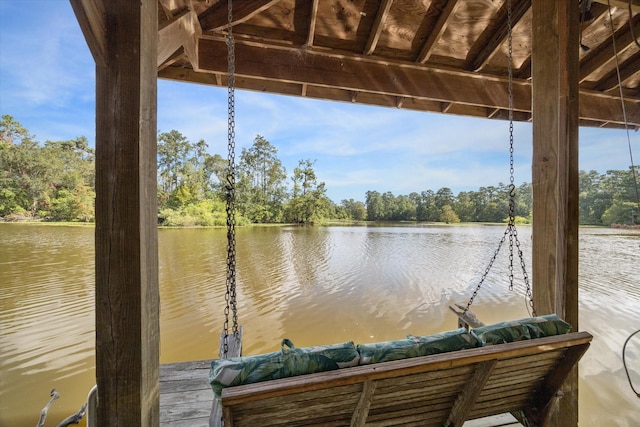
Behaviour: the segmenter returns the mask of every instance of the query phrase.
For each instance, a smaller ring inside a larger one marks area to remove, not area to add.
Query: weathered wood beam
[[[174,64],[185,57],[185,53],[184,48],[182,45],[180,48],[159,66],[158,67],[158,72]]]
[[[156,176],[157,64],[158,0],[111,0],[104,3],[106,20],[105,64],[96,66],[96,193],[95,256],[96,374],[99,397],[97,412],[97,426],[144,426],[159,425],[159,304],[157,238]]]
[[[363,388],[358,402],[352,416],[350,426],[353,427],[362,427],[366,425],[368,415],[375,392],[376,386],[377,385],[376,381],[369,380],[363,382]]]
[[[257,43],[236,40],[236,75],[268,81],[303,84],[349,91],[365,92],[474,106],[495,109],[508,109],[508,79],[468,72],[460,72],[421,65],[378,60],[368,57],[332,54],[312,49],[299,50],[283,46],[268,46]],[[624,123],[620,98],[589,91],[581,91],[580,118],[587,120]],[[226,43],[224,39],[202,36],[199,49],[201,71],[212,73],[226,73]],[[528,80],[514,79],[514,107],[516,111],[531,112],[531,84]],[[625,104],[628,122],[633,126],[640,126],[640,101],[627,98]],[[171,76],[167,68],[163,76],[177,79],[187,75],[187,71],[173,70]]]
[[[97,66],[105,66],[106,62],[106,21],[104,0],[70,0],[71,5],[83,33],[88,46]]]
[[[528,57],[528,58],[524,60],[519,69],[515,70],[514,71],[514,78],[522,79],[525,80],[529,80],[531,77],[531,56]]]
[[[609,39],[605,46],[601,46],[599,49],[595,50],[580,62],[580,66],[579,81],[582,82],[589,79],[591,74],[615,59],[615,54],[619,55],[623,54],[626,50],[633,48],[637,48],[634,41],[629,25],[624,25],[614,33],[614,37]],[[633,32],[635,35],[640,36],[640,14],[634,16],[632,20]],[[615,48],[614,45],[614,38],[615,40]]]
[[[383,0],[380,4],[372,27],[363,53],[365,55],[370,55],[374,52],[378,42],[380,36],[384,27],[384,22],[394,0]]]
[[[185,9],[168,21],[162,24],[158,31],[158,52],[157,63],[158,67],[165,63],[177,50],[184,46],[185,51],[194,69],[198,71],[197,38],[201,33],[200,25],[195,12],[191,10]]]
[[[500,14],[501,20],[495,32],[488,37],[483,37],[484,34],[479,37],[483,44],[482,48],[478,49],[471,48],[471,52],[477,52],[475,57],[466,59],[470,65],[467,69],[477,71],[486,65],[495,54],[501,45],[507,40],[509,32],[509,23],[507,7],[508,3],[506,1]],[[531,0],[524,0],[513,3],[511,22],[511,29],[513,29],[526,13],[529,9],[531,5]],[[488,29],[492,28],[490,25]]]
[[[307,48],[303,51],[281,46],[266,46],[244,41],[236,40],[236,75],[284,82],[304,84],[355,91],[438,100],[444,102],[453,102],[480,105],[507,107],[507,79],[495,77],[484,77],[468,72],[455,72],[430,68],[415,64],[407,64],[334,54]],[[226,70],[226,43],[222,38],[204,37],[200,39],[200,71],[219,73]],[[514,86],[515,108],[525,111],[530,108],[529,82],[515,81]]]
[[[457,398],[453,405],[450,413],[445,424],[446,427],[462,427],[473,407],[497,363],[497,360],[490,360],[477,364],[473,375],[465,386],[463,390]]]
[[[609,0],[612,7],[622,8],[627,11],[630,1],[628,0]],[[631,7],[633,13],[640,13],[640,0],[631,0]],[[600,3],[605,5],[609,4],[607,0],[597,0],[593,3]]]
[[[197,71],[199,70],[199,59],[198,50],[199,42],[198,40],[202,33],[202,30],[196,13],[192,10],[189,15],[188,24],[188,35],[184,41],[184,48],[192,68]]]
[[[203,31],[219,31],[225,28],[228,24],[228,1],[221,0],[199,15],[200,25]],[[232,26],[246,21],[282,0],[253,0],[251,1],[234,1],[233,6],[233,18]]]
[[[309,29],[306,44],[306,46],[313,46],[315,35],[315,31],[317,16],[317,12],[320,0],[313,0],[311,7],[310,15],[309,20]]]
[[[441,7],[439,17],[434,27],[431,31],[421,50],[416,59],[416,62],[421,63],[426,63],[429,59],[437,41],[442,35],[446,29],[449,18],[454,11],[458,4],[458,0],[447,0],[442,4],[433,2],[431,7]]]
[[[550,402],[545,406],[537,406],[525,411],[528,419],[537,421],[537,425],[547,425],[543,422],[553,416],[552,412],[556,409],[552,405],[558,401],[554,398],[572,372],[572,367],[576,366],[579,361],[590,346],[589,342],[566,350],[561,363],[557,364],[551,372],[546,375],[545,380],[537,390],[535,402]]]
[[[190,0],[159,0],[159,3],[162,5],[163,9],[171,13],[172,13],[177,10],[187,6],[185,2],[188,1],[192,1]]]
[[[573,0],[533,0],[532,5],[533,10],[532,27],[532,78],[534,82],[532,98],[533,122],[533,163],[532,167],[533,197],[533,275],[534,281],[533,294],[535,307],[538,314],[556,313],[578,330],[578,223],[579,219],[578,152],[579,97],[578,84],[579,62],[577,47],[579,40],[579,3]],[[578,386],[577,367],[567,379],[563,388],[564,396],[552,419],[551,426],[578,426]]]
[[[634,54],[623,62],[619,64],[620,76],[620,80],[624,86],[626,80],[632,77],[637,73],[638,63],[640,63],[640,50]],[[606,91],[614,88],[619,85],[618,74],[617,70],[615,68],[595,84],[595,89],[599,91]]]
[[[591,4],[591,11],[593,14],[594,20],[588,23],[582,23],[581,27],[583,32],[588,28],[594,25],[600,25],[599,20],[604,13],[608,10],[607,7],[600,4]],[[513,76],[520,79],[531,79],[531,54],[529,57],[524,60],[518,69],[514,70]]]
[[[166,18],[170,19],[174,16],[173,11],[184,8],[184,0],[159,0],[159,5],[160,7],[159,11],[159,15],[161,12]]]

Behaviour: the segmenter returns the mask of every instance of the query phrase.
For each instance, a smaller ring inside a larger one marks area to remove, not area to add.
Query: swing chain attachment
[[[236,195],[235,176],[235,48],[232,30],[232,1],[228,1],[228,32],[227,41],[228,63],[228,163],[225,188],[226,198],[227,253],[226,264],[226,286],[224,315],[225,319],[223,329],[224,334],[223,351],[223,358],[227,357],[229,346],[228,340],[229,334],[229,317],[232,316],[232,332],[235,337],[238,333],[238,326],[236,284],[236,273],[235,204]]]
[[[531,315],[535,317],[536,313],[534,306],[532,290],[527,272],[523,254],[520,245],[515,224],[515,204],[516,190],[514,174],[514,136],[513,113],[514,109],[513,102],[513,49],[512,26],[512,1],[508,0],[507,12],[508,34],[508,107],[509,129],[509,155],[510,159],[509,210],[508,225],[492,257],[489,262],[465,308],[464,313],[468,312],[475,298],[480,290],[496,259],[506,239],[507,235],[509,236],[509,290],[512,291],[514,284],[514,243],[515,243],[526,288],[525,292]]]

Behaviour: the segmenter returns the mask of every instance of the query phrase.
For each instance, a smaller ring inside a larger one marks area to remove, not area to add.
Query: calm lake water
[[[447,306],[467,301],[505,229],[501,226],[416,226],[370,227],[257,227],[238,229],[238,311],[244,330],[244,355],[278,350],[281,338],[288,337],[299,347],[348,341],[359,343],[399,339],[408,334],[422,335],[455,328],[457,320]],[[45,226],[34,224],[0,224],[0,426],[35,426],[52,387],[62,394],[49,413],[47,425],[54,425],[80,407],[95,380],[94,337],[94,231],[92,227]],[[625,339],[640,326],[640,231],[585,228],[580,230],[580,328],[594,334],[593,344],[580,363],[580,426],[640,426],[640,402],[631,391],[623,369],[621,351]],[[226,241],[223,229],[159,229],[161,316],[161,363],[215,358],[223,320]],[[472,308],[486,323],[528,317],[521,280],[512,293],[508,288],[505,246]],[[635,386],[640,389],[640,337],[636,335],[626,351]],[[518,231],[529,268],[530,260],[531,228],[523,227]]]

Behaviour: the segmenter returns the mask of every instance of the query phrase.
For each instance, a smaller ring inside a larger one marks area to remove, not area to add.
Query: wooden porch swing
[[[467,420],[505,413],[510,413],[525,426],[545,426],[559,394],[560,387],[589,346],[593,336],[586,332],[572,332],[532,339],[482,346],[449,352],[318,372],[225,387],[214,401],[210,422],[213,426],[340,426],[461,426]],[[238,324],[236,300],[235,201],[235,152],[234,43],[232,29],[232,1],[228,1],[228,92],[229,96],[227,194],[227,260],[225,321],[221,337],[220,360],[241,356],[242,329]],[[461,311],[453,310],[461,320],[459,325],[470,329],[482,326],[469,309],[508,234],[511,252],[510,279],[513,286],[513,246],[515,240],[527,286],[527,296],[533,309],[532,296],[515,228],[513,161],[513,107],[511,41],[511,4],[509,0],[509,88],[511,183],[508,227],[497,249],[467,306]],[[211,370],[211,379],[214,375],[215,360]]]

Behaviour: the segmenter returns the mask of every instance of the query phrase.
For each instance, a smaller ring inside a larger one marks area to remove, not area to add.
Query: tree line
[[[501,183],[496,186],[481,187],[476,191],[463,191],[455,195],[448,187],[396,196],[390,192],[366,191],[364,202],[352,199],[344,200],[337,204],[328,198],[325,183],[319,180],[315,170],[315,160],[301,159],[289,175],[278,156],[277,148],[262,136],[257,135],[250,148],[242,148],[235,170],[237,223],[310,223],[334,220],[461,222],[505,222],[509,211],[509,186]],[[18,122],[8,115],[3,115],[0,124],[0,216],[6,220],[35,219],[54,221],[93,221],[95,216],[95,153],[84,136],[66,141],[47,141],[40,143]],[[201,225],[205,226],[224,225],[226,221],[225,204],[227,189],[228,161],[219,154],[210,154],[205,140],[192,143],[177,130],[158,134],[158,223],[171,226]],[[580,171],[580,224],[603,225],[638,223],[638,207],[633,173],[630,169],[626,171],[614,170],[601,174],[595,171]],[[514,207],[517,222],[532,222],[532,188],[529,182],[516,187]]]

